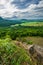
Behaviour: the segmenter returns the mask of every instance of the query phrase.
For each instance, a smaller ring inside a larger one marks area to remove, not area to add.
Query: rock
[[[34,45],[30,47],[29,52],[31,57],[34,62],[36,62],[36,65],[43,65],[43,48],[39,46],[35,45]]]

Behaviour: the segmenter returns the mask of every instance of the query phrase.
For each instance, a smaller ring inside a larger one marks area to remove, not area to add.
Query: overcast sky
[[[14,19],[12,18],[17,19],[38,19],[42,18],[43,20],[43,0],[0,0],[0,17],[7,18],[9,18]]]

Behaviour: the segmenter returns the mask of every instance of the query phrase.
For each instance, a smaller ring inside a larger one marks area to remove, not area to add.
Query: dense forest
[[[21,25],[13,27],[8,28],[10,27],[6,28],[0,28],[0,38],[6,38],[6,36],[8,36],[13,40],[17,38],[17,37],[21,37],[32,36],[39,36],[43,37],[43,26],[39,27],[41,26],[36,27],[38,26],[33,27],[35,26],[19,26]]]

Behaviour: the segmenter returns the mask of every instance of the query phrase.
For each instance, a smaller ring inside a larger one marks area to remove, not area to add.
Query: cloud
[[[20,19],[25,18],[27,19],[31,18],[29,19],[36,18],[43,18],[43,0],[0,0],[0,16],[4,17],[5,18],[16,18]]]
[[[19,9],[23,9],[27,7],[31,4],[38,4],[40,0],[13,0],[12,3],[12,4],[16,4],[14,5],[18,6]]]
[[[9,17],[13,15],[14,9],[14,7],[16,11],[16,9],[12,4],[11,6],[11,1],[13,0],[1,0],[0,3],[0,16],[7,17]]]
[[[40,4],[30,4],[28,7],[21,11],[24,12],[25,12],[25,14],[21,14],[22,16],[29,19],[30,18],[43,18],[43,0],[38,3]],[[27,12],[28,12],[28,13],[27,14]]]

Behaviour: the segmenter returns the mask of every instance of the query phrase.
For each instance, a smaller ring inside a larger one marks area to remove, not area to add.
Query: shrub
[[[32,41],[28,41],[27,44],[33,44],[33,42]]]

